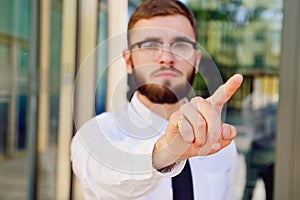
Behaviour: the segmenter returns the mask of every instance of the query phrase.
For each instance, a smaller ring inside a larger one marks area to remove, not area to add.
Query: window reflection
[[[239,174],[237,186],[238,199],[250,199],[253,197],[272,199],[272,195],[274,156],[275,147],[274,143],[276,131],[276,112],[278,97],[278,77],[280,52],[282,21],[282,6],[283,2],[280,0],[264,1],[240,0],[235,1],[195,0],[188,0],[187,3],[193,10],[196,16],[199,20],[199,42],[207,51],[216,63],[225,80],[234,73],[240,73],[244,75],[244,83],[238,91],[228,103],[226,121],[236,125],[239,133],[237,139],[237,143],[240,154],[240,161]],[[198,77],[198,81],[195,85],[198,94],[208,94],[205,84],[202,79]],[[257,189],[256,185],[262,186]],[[257,139],[257,135],[262,135]]]
[[[199,42],[207,51],[216,63],[224,79],[237,72],[244,74],[245,80],[241,88],[228,104],[226,122],[235,124],[239,131],[237,142],[243,165],[244,170],[250,162],[245,162],[249,155],[253,155],[251,150],[258,146],[253,136],[253,125],[247,116],[262,114],[269,114],[269,117],[263,117],[266,121],[258,125],[265,134],[270,131],[276,134],[275,124],[276,108],[275,102],[278,98],[278,72],[281,47],[282,11],[282,0],[262,1],[252,0],[219,1],[215,0],[183,0],[194,12],[199,21]],[[30,36],[33,31],[30,20],[32,12],[31,8],[32,0],[2,0],[0,4],[0,199],[8,199],[7,195],[14,194],[19,195],[16,199],[25,199],[28,192],[28,176],[27,172],[28,160],[28,123],[30,111],[28,106],[31,93],[30,88],[32,74],[38,74],[38,68],[35,73],[31,73],[30,58],[32,51],[30,44]],[[49,137],[47,149],[39,155],[40,162],[46,162],[39,166],[39,183],[37,187],[41,199],[55,199],[55,176],[58,120],[61,54],[62,6],[62,0],[50,0],[50,46],[49,52],[50,56],[49,85]],[[99,43],[107,38],[107,1],[99,0],[98,21],[98,39]],[[105,108],[105,81],[98,84],[96,98],[97,103],[96,112],[102,112]],[[254,102],[265,102],[264,96],[268,96],[268,104],[262,107],[263,111],[252,110],[245,106],[245,102],[251,94]],[[194,85],[196,93],[204,97],[209,95],[204,81],[200,75]],[[242,198],[246,179],[246,170],[242,174],[243,181],[238,182],[238,197]],[[129,0],[129,14],[139,4],[140,0]],[[253,97],[258,89],[262,93],[257,97]],[[272,142],[263,142],[263,144],[272,144]],[[97,62],[107,62],[102,59]],[[7,182],[8,177],[12,182]],[[104,63],[99,66],[106,66]]]
[[[26,117],[28,113],[27,107],[29,90],[29,59],[30,51],[29,47],[30,43],[30,0],[18,1],[12,1],[6,0],[0,2],[0,189],[0,199],[10,199],[12,193],[18,199],[24,199],[27,195],[27,162],[28,158],[27,149],[28,148],[27,141],[28,139],[26,131],[27,125]]]

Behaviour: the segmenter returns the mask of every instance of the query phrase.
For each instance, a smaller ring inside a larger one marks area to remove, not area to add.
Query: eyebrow
[[[171,42],[169,43],[180,42],[187,42],[191,43],[194,47],[195,49],[197,46],[197,42],[190,39],[190,38],[183,36],[178,36],[174,38],[173,38]],[[134,46],[140,44],[138,43],[142,43],[146,41],[151,41],[163,43],[162,40],[162,38],[158,37],[148,36],[150,37],[147,37],[140,41],[132,44],[133,45],[130,45],[129,49],[130,49]]]
[[[182,36],[180,37],[175,37],[174,41],[177,42],[178,41],[182,41],[194,43],[196,41],[194,41],[187,37]]]
[[[144,38],[141,42],[144,41],[160,41],[161,43],[161,38],[157,37],[148,37]]]
[[[187,37],[183,36],[180,36],[173,38],[171,43],[174,42],[182,41],[194,43],[196,41],[194,41]],[[158,37],[147,37],[142,40],[143,41],[157,41],[162,42],[162,38]]]

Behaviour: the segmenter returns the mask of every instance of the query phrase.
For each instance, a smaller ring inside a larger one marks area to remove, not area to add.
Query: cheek
[[[131,64],[132,62],[133,67],[138,66],[139,61],[139,57],[135,51],[134,50],[131,54],[131,59],[130,57],[131,60]]]
[[[133,65],[133,69],[135,77],[136,78],[141,81],[142,79],[143,81],[141,82],[148,82],[150,80],[151,72],[152,74],[151,66],[149,66],[144,64],[138,63],[136,60]]]
[[[161,66],[156,63],[155,63],[148,58],[150,57],[145,58],[141,56],[137,53],[133,53],[131,59],[132,66],[133,70],[136,70],[139,74],[144,76],[148,76],[156,70],[158,70],[160,67]]]
[[[195,67],[196,61],[193,62],[195,63],[191,63],[191,61],[186,61],[182,60],[181,63],[180,61],[176,67],[177,70],[179,71],[186,77],[190,76],[191,74],[196,72]]]

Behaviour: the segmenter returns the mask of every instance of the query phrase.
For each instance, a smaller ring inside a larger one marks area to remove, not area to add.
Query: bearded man
[[[186,98],[190,90],[201,59],[201,52],[197,44],[197,23],[192,13],[182,2],[175,0],[148,0],[141,4],[132,15],[128,24],[128,49],[123,52],[123,56],[128,74],[131,74],[135,82],[136,90],[127,105],[116,111],[103,113],[90,120],[79,129],[72,142],[71,150],[72,154],[73,170],[80,180],[85,193],[86,199],[153,200],[161,199],[166,200],[178,199],[213,200],[235,199],[235,179],[237,159],[237,152],[234,140],[236,133],[235,127],[222,122],[221,113],[223,105],[227,102],[242,83],[242,75],[234,75],[210,97],[206,99],[197,96],[190,100]]]

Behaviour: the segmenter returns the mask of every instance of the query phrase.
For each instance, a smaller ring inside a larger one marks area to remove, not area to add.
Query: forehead
[[[130,29],[130,37],[132,42],[143,40],[145,38],[151,38],[156,37],[154,38],[170,39],[180,37],[184,37],[192,39],[190,40],[195,40],[195,35],[192,26],[189,21],[185,16],[179,15],[172,15],[168,16],[159,16],[148,19],[142,19],[136,22],[132,29],[131,31]]]

